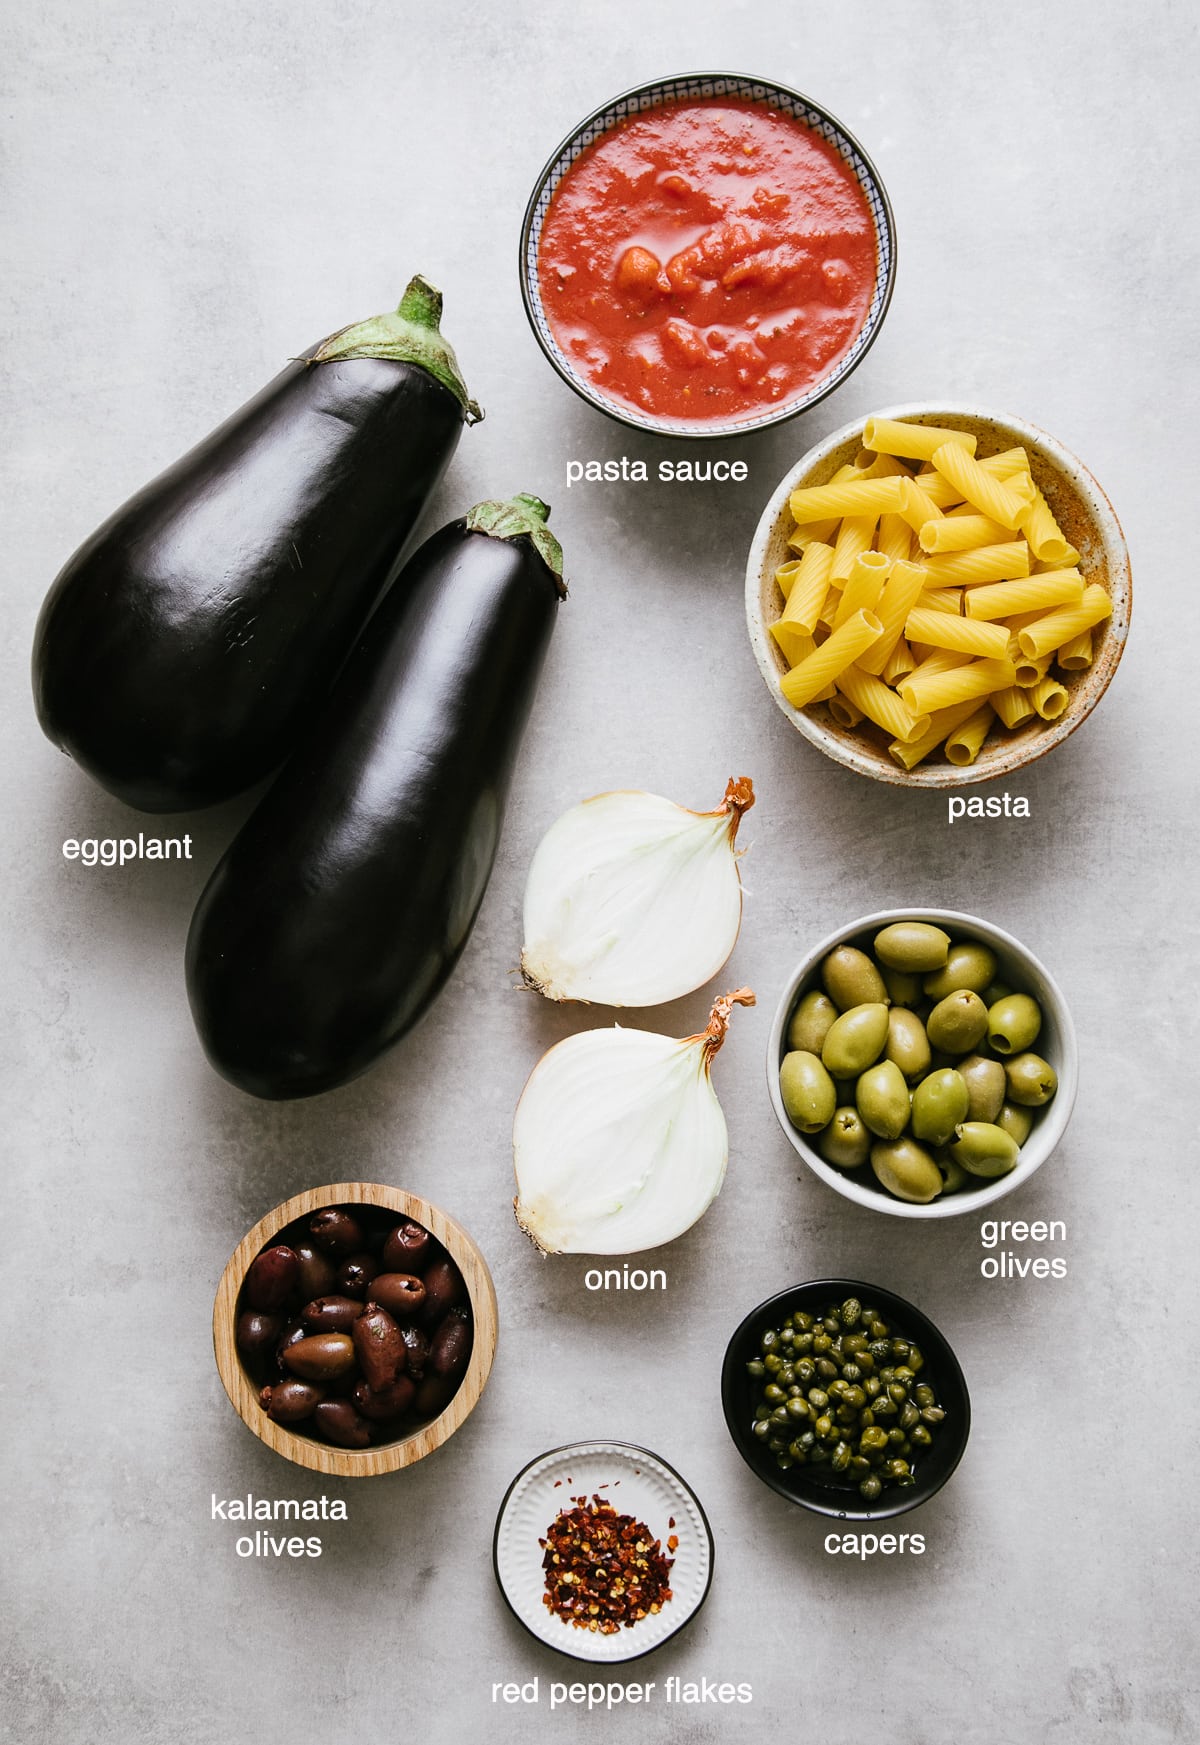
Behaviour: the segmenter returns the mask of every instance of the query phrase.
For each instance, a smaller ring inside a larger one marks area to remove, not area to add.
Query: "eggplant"
[[[209,1060],[232,1083],[261,1098],[290,1099],[325,1092],[360,1075],[420,1018],[450,975],[471,931],[492,867],[513,767],[562,593],[562,552],[545,523],[550,510],[536,498],[519,496],[508,503],[486,502],[434,535],[414,554],[377,610],[304,738],[213,872],[194,913],[185,954],[192,1017]]]
[[[406,539],[456,447],[463,424],[482,416],[462,382],[453,352],[440,333],[441,293],[415,276],[396,312],[344,329],[306,357],[294,360],[250,402],[114,514],[71,558],[50,589],[34,633],[33,680],[37,716],[46,735],[110,792],[141,811],[162,812],[214,804],[252,786],[281,762],[338,670],[395,567]]]

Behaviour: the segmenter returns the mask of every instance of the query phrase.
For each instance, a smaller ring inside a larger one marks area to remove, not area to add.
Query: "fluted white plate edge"
[[[697,1613],[707,1597],[712,1580],[714,1547],[711,1530],[698,1498],[676,1471],[657,1455],[635,1444],[588,1440],[553,1449],[535,1458],[516,1476],[500,1506],[493,1541],[493,1568],[503,1597],[518,1621],[540,1642],[571,1658],[601,1664],[618,1664],[643,1657],[674,1637]],[[551,1612],[543,1603],[545,1588],[541,1540],[561,1510],[571,1507],[571,1498],[599,1494],[616,1509],[645,1523],[666,1551],[670,1533],[679,1538],[671,1574],[672,1599],[661,1610],[610,1636],[575,1628]]]

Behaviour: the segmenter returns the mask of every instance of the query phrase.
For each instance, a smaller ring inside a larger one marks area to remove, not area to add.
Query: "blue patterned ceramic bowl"
[[[804,95],[780,84],[737,74],[701,72],[647,83],[627,91],[595,111],[562,141],[539,176],[526,210],[521,233],[519,269],[523,299],[531,327],[547,358],[564,381],[588,403],[625,425],[663,435],[693,438],[726,438],[777,425],[805,411],[830,394],[855,368],[876,338],[891,300],[896,266],[894,220],[886,191],[871,160],[843,125]],[[556,341],[544,308],[539,283],[539,252],[543,225],[554,193],[581,154],[597,139],[630,116],[680,98],[735,97],[775,108],[803,123],[836,151],[856,179],[867,202],[874,225],[877,263],[874,287],[866,319],[848,352],[816,384],[796,398],[724,421],[699,423],[640,411],[625,402],[609,398],[577,371]]]

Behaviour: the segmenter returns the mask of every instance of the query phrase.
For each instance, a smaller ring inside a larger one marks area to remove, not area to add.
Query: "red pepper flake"
[[[662,1554],[661,1544],[645,1524],[617,1511],[597,1493],[589,1500],[585,1495],[571,1498],[574,1507],[560,1512],[539,1543],[544,1551],[545,1590],[542,1603],[553,1613],[572,1626],[607,1635],[616,1634],[622,1626],[629,1628],[649,1614],[656,1614],[673,1595],[668,1582],[673,1559]],[[672,1552],[678,1545],[669,1541]]]

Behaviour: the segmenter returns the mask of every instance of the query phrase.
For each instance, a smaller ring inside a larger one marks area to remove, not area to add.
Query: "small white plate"
[[[575,1659],[610,1664],[636,1659],[660,1647],[693,1617],[707,1597],[712,1575],[714,1551],[711,1531],[698,1499],[671,1468],[648,1450],[624,1443],[586,1442],[555,1449],[537,1458],[518,1474],[505,1497],[498,1514],[493,1551],[495,1574],[503,1596],[518,1620],[541,1642]],[[659,1611],[609,1636],[580,1629],[556,1616],[544,1604],[543,1538],[561,1510],[572,1508],[572,1498],[599,1495],[619,1512],[644,1523],[674,1561],[670,1576],[672,1599]],[[672,1533],[679,1539],[675,1553],[668,1553],[666,1541]]]

